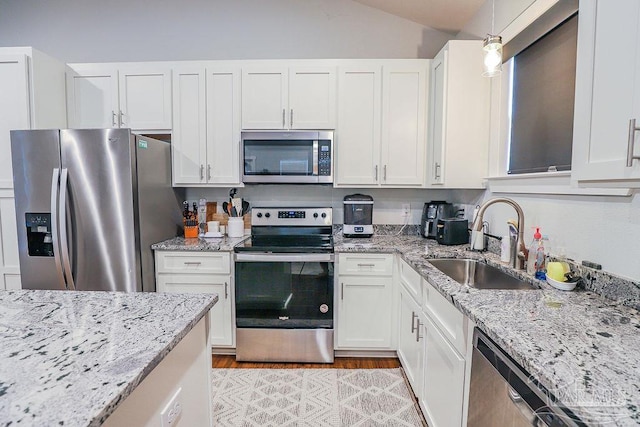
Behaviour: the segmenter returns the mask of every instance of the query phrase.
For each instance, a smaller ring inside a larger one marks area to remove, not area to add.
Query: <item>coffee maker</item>
[[[433,201],[424,204],[423,209],[420,227],[420,231],[422,236],[427,238],[436,239],[437,235],[437,228],[438,220],[441,219],[450,218],[454,216],[454,208],[452,204],[445,201]]]
[[[374,202],[371,196],[360,194],[346,195],[343,200],[344,208],[343,236],[348,237],[370,237],[373,235],[372,214],[373,206]]]

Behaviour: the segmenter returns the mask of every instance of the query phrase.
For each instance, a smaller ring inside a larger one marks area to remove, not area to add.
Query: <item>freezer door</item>
[[[62,170],[68,172],[68,184],[60,189],[61,197],[67,199],[65,212],[66,232],[61,232],[61,248],[67,243],[74,287],[78,290],[141,291],[139,254],[136,250],[136,237],[134,219],[134,190],[135,164],[134,141],[129,129],[93,129],[77,130],[60,130]]]
[[[55,208],[57,187],[58,174],[53,171],[60,171],[60,151],[59,130],[37,130],[11,131],[11,146],[19,253],[22,285],[23,289],[65,289],[60,262],[60,251],[54,245],[55,231]]]

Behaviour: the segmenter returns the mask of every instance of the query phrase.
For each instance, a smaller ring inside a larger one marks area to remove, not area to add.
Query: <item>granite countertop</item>
[[[217,295],[154,293],[86,292],[64,291],[21,290],[17,291],[0,291],[0,425],[39,425],[96,426],[102,423],[216,303]]]
[[[156,243],[151,246],[151,250],[170,251],[226,251],[228,252],[233,251],[234,246],[250,237],[251,236],[246,235],[238,238],[232,238],[227,236],[220,238],[192,238],[176,237],[160,242]]]
[[[543,282],[503,265],[495,254],[468,251],[466,246],[444,246],[418,236],[375,235],[370,239],[349,239],[335,235],[335,252],[397,252],[438,290],[546,388],[565,406],[590,425],[640,425],[640,314],[637,310],[587,291],[568,292],[557,290]],[[428,263],[429,258],[476,258],[534,282],[538,289],[520,291],[475,289],[455,282]]]

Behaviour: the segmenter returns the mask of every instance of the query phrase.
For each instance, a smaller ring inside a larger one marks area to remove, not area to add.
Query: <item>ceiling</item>
[[[455,34],[459,32],[475,14],[486,0],[370,0],[354,0],[357,2],[383,11],[396,16],[407,19],[437,30]]]

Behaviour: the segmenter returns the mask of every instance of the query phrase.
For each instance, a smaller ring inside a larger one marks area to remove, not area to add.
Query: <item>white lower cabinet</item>
[[[337,301],[336,342],[335,348],[341,350],[393,350],[395,346],[394,340],[396,328],[396,322],[394,296],[393,265],[394,254],[339,254],[338,259],[338,276],[336,297]]]
[[[424,349],[421,322],[421,309],[417,302],[411,297],[403,285],[401,283],[400,290],[400,304],[398,342],[398,348],[397,353],[405,372],[407,378],[411,386],[416,397],[420,398],[422,392],[424,369]]]
[[[465,379],[465,358],[459,354],[441,333],[428,316],[423,316],[422,328],[421,334],[424,339],[424,371],[421,395],[417,397],[429,426],[433,427],[454,426],[458,427],[462,426]]]
[[[218,301],[210,311],[210,326],[209,330],[211,347],[234,347],[233,324],[233,292],[230,254],[226,252],[196,253],[183,251],[179,252],[156,252],[156,286],[157,292],[187,293],[218,293]]]
[[[399,305],[398,356],[429,427],[462,427],[466,417],[465,403],[468,393],[469,371],[472,343],[473,323],[459,311],[436,289],[403,260],[399,258]]]

